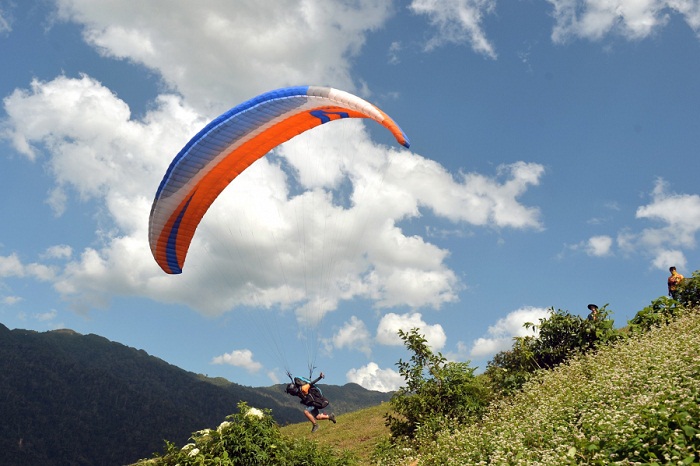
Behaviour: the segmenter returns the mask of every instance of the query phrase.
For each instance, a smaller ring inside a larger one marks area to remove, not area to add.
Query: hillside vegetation
[[[372,410],[357,411],[358,407],[381,403],[390,395],[370,392],[351,384],[344,387],[323,386],[339,418],[336,425],[324,420],[319,431],[311,435],[308,421],[280,429],[281,419],[303,421],[300,404],[283,393],[281,386],[251,388],[186,372],[144,353],[93,335],[84,336],[68,330],[40,333],[8,329],[0,324],[0,392],[0,446],[3,465],[119,465],[162,451],[139,465],[343,465],[366,464],[396,465],[531,464],[700,464],[700,273],[696,272],[676,301],[662,296],[640,312],[623,328],[615,329],[605,305],[596,319],[586,319],[559,309],[530,327],[538,331],[529,336],[516,338],[511,349],[495,355],[484,374],[476,375],[468,363],[454,362],[432,352],[416,328],[399,334],[412,357],[396,364],[405,383],[388,401]]]
[[[491,404],[480,421],[440,432],[435,438],[414,438],[410,444],[389,444],[390,433],[384,419],[392,409],[389,403],[338,416],[337,424],[322,421],[318,432],[311,434],[309,421],[270,430],[261,437],[242,441],[238,430],[233,438],[221,436],[214,442],[209,436],[202,442],[202,433],[195,433],[189,444],[171,447],[170,454],[140,463],[141,465],[254,464],[431,465],[572,465],[699,464],[700,447],[700,313],[696,311],[660,328],[656,328],[595,352],[576,357],[552,370],[540,372],[518,392]],[[260,443],[269,449],[276,444],[297,445],[310,455],[297,462],[290,458],[267,464],[262,457],[247,463],[242,457],[230,462],[197,462],[212,456],[207,449],[227,443],[236,444],[240,451],[250,451],[251,444]]]
[[[620,464],[698,464],[700,459],[700,317],[697,310],[693,314],[679,318],[667,326],[655,329],[612,346],[604,347],[597,352],[577,357],[551,371],[541,372],[518,392],[490,405],[480,422],[440,433],[436,439],[417,439],[409,455],[396,454],[391,460],[385,459],[384,464],[407,464],[413,459],[420,459],[418,464],[431,465],[505,464],[513,465]]]

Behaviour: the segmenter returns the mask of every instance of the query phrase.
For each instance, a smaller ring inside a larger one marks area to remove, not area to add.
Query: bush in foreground
[[[357,462],[347,453],[336,453],[330,449],[304,439],[289,439],[282,436],[277,425],[273,419],[270,410],[260,410],[249,407],[242,401],[238,406],[239,413],[231,415],[215,429],[207,429],[193,433],[189,443],[181,448],[166,440],[166,452],[159,456],[138,462],[137,466],[245,466],[249,465],[262,466],[308,465],[313,466],[353,465]]]

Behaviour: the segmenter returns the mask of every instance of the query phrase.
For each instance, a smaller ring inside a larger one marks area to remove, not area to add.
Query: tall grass
[[[371,459],[377,444],[389,438],[389,430],[385,424],[385,414],[393,411],[388,403],[383,404],[357,411],[337,416],[337,424],[333,424],[327,421],[319,421],[319,431],[311,433],[311,424],[307,421],[282,427],[280,431],[286,437],[296,439],[307,439],[316,441],[335,450],[350,450],[361,464],[373,464]],[[304,417],[300,406],[300,418]]]

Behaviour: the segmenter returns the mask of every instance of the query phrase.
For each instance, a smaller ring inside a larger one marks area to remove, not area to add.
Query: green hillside
[[[311,434],[311,425],[308,421],[290,425],[281,428],[282,434],[287,437],[314,440],[335,450],[343,451],[348,450],[359,460],[360,464],[372,464],[371,458],[378,443],[389,438],[389,431],[385,425],[384,415],[392,410],[388,402],[383,404],[337,416],[337,423],[333,424],[326,421],[321,421],[319,430]]]
[[[381,465],[459,465],[482,464],[505,465],[552,465],[581,464],[613,465],[650,464],[700,464],[700,314],[696,312],[662,327],[591,354],[584,355],[550,371],[545,371],[527,384],[522,391],[490,406],[482,421],[439,435],[437,439],[420,439],[411,444],[411,451],[394,450],[394,454],[382,457]],[[376,438],[388,438],[389,430],[380,428],[386,407],[376,407],[339,418],[337,426],[323,425],[316,438],[325,444],[352,450],[363,464],[378,464],[367,455],[366,428]],[[307,423],[283,428],[285,435],[309,435]]]

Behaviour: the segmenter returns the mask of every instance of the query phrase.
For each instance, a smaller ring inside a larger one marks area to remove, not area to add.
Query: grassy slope
[[[351,450],[363,464],[371,464],[369,459],[377,442],[389,437],[389,432],[384,422],[384,414],[391,410],[388,402],[380,405],[354,412],[337,416],[337,423],[333,424],[329,421],[319,421],[319,431],[311,434],[311,424],[307,421],[282,427],[281,431],[284,435],[296,438],[307,438],[316,440],[320,443],[341,450]],[[299,413],[300,418],[305,419],[301,409]]]
[[[645,417],[649,411],[688,402],[688,394],[700,392],[700,314],[695,314],[615,348],[606,349],[595,355],[584,356],[570,365],[565,365],[545,375],[538,383],[530,385],[520,394],[492,409],[488,419],[479,426],[467,426],[456,435],[445,435],[437,444],[424,446],[419,464],[470,464],[488,458],[498,463],[499,459],[510,462],[518,456],[524,464],[563,464],[567,462],[583,463],[596,460],[583,450],[593,443],[616,442],[623,445],[636,437],[644,438],[652,427]],[[360,458],[362,464],[371,464],[369,458],[377,441],[388,436],[383,417],[389,408],[388,403],[380,406],[337,417],[338,424],[322,423],[319,431],[311,436],[309,422],[287,426],[281,430],[286,435],[312,438],[335,448],[351,450]],[[397,459],[396,464],[408,464],[412,458]],[[693,423],[700,422],[699,414],[693,411]]]

